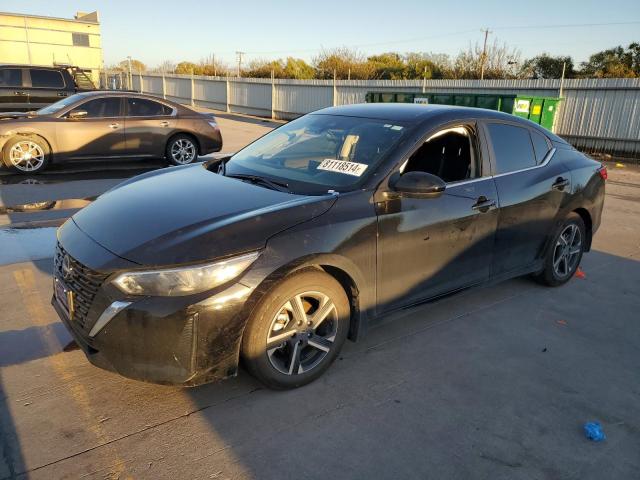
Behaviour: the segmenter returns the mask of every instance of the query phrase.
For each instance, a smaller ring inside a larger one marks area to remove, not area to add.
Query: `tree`
[[[373,71],[373,78],[378,79],[389,79],[393,80],[406,78],[406,65],[403,58],[400,54],[392,52],[367,57],[367,61],[370,65]]]
[[[412,79],[436,79],[445,78],[451,70],[451,63],[449,57],[444,54],[437,55],[421,53],[408,53],[405,57],[405,78]]]
[[[509,48],[506,44],[499,44],[496,39],[492,44],[488,45],[484,62],[484,79],[492,79],[517,78],[517,69],[516,67],[519,62],[520,54],[518,50]],[[453,78],[470,79],[480,79],[483,54],[483,50],[478,42],[474,46],[470,46],[467,50],[459,53],[455,60],[452,74]]]
[[[198,74],[197,71],[198,67],[195,63],[186,61],[182,61],[176,65],[174,72],[177,74]]]
[[[334,77],[334,70],[338,79],[372,79],[375,69],[374,65],[368,62],[364,56],[356,51],[344,47],[331,50],[322,50],[318,56],[314,60],[314,66],[316,70],[316,77],[322,79],[330,79]]]
[[[288,57],[285,64],[283,73],[285,74],[283,78],[302,79],[313,79],[315,75],[315,71],[313,67],[307,63],[303,59]]]
[[[146,71],[146,65],[140,61],[135,59],[131,59],[131,72],[142,72]],[[129,61],[130,60],[126,59],[119,62],[117,69],[124,71],[129,71]]]
[[[620,46],[599,52],[590,56],[588,61],[582,63],[581,76],[601,78],[606,77],[622,78],[627,77],[640,77],[640,43],[632,43],[626,49]]]
[[[573,59],[569,56],[551,56],[547,53],[543,53],[524,62],[520,72],[521,76],[529,78],[540,79],[557,79],[562,77],[563,65],[565,66],[565,78],[573,78],[575,74]]]

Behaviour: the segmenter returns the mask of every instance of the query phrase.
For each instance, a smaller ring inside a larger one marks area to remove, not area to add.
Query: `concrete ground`
[[[75,479],[371,478],[522,479],[640,478],[640,262],[640,169],[618,168],[611,164],[603,223],[582,265],[585,275],[556,290],[542,287],[525,278],[473,290],[389,316],[360,343],[347,343],[339,359],[318,382],[291,392],[268,391],[243,371],[232,380],[188,390],[138,383],[92,367],[79,350],[63,351],[70,338],[49,304],[52,228],[18,228],[53,225],[83,205],[68,203],[57,209],[5,213],[0,225],[0,333],[0,478]],[[49,174],[44,183],[21,185],[5,172],[0,175],[0,197],[5,207],[32,202],[90,199],[140,168],[131,164],[102,166],[99,173],[75,172],[70,168]],[[267,131],[270,125],[257,120],[220,116],[227,147],[230,151]],[[586,421],[600,421],[608,438],[597,444],[586,439],[581,428]]]

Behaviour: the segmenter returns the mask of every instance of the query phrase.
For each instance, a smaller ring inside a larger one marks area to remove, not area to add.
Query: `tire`
[[[322,375],[338,355],[347,336],[350,320],[350,304],[344,289],[334,278],[321,271],[308,269],[294,273],[275,286],[256,307],[249,320],[243,336],[241,353],[248,370],[268,387],[275,389],[291,389],[310,383]],[[316,323],[312,323],[317,312]]]
[[[577,213],[572,212],[557,230],[544,259],[544,269],[533,277],[544,285],[555,287],[565,284],[572,278],[580,264],[584,251],[584,247],[586,238],[585,233],[585,226],[581,217]]]
[[[193,137],[183,134],[179,134],[172,137],[167,144],[165,151],[165,157],[172,165],[187,165],[192,163],[198,159],[198,148],[197,143]]]
[[[27,136],[17,136],[9,140],[5,145],[2,152],[2,159],[4,164],[12,170],[22,174],[34,174],[43,171],[47,166],[51,157],[51,152],[48,144],[41,137],[31,135]]]

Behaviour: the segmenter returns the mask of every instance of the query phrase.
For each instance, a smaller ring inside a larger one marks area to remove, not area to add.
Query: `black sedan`
[[[75,94],[34,112],[21,113],[17,112],[0,114],[0,152],[5,166],[19,173],[30,174],[41,172],[50,164],[76,160],[122,158],[165,158],[174,165],[184,165],[196,161],[198,156],[219,151],[222,146],[222,137],[215,118],[210,114],[197,112],[181,105],[154,96],[125,92],[96,91]]]
[[[236,374],[240,358],[257,378],[273,388],[294,388],[316,379],[330,366],[347,338],[356,340],[380,317],[392,311],[487,282],[529,274],[549,286],[560,286],[573,276],[601,221],[606,170],[558,137],[532,123],[503,113],[467,108],[389,104],[371,104],[330,108],[306,115],[271,132],[227,159],[148,173],[122,183],[77,214],[58,230],[53,303],[61,318],[93,364],[139,380],[171,384],[196,385]]]

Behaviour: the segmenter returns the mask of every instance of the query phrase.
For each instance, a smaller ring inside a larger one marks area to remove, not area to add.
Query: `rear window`
[[[550,150],[548,141],[545,138],[541,133],[532,130],[531,133],[532,141],[535,153],[536,160],[537,164],[541,164],[546,156],[549,150]]]
[[[22,86],[22,73],[21,69],[13,69],[10,68],[6,69],[0,69],[0,86],[18,87]]]
[[[494,123],[490,123],[488,126],[496,162],[495,168],[498,174],[511,172],[535,166],[536,160],[530,134],[528,129],[511,125]]]
[[[65,84],[62,74],[58,71],[53,70],[35,69],[30,69],[32,87],[39,88],[64,88]]]
[[[127,98],[128,116],[164,116],[172,114],[172,108],[158,102],[139,98]]]

